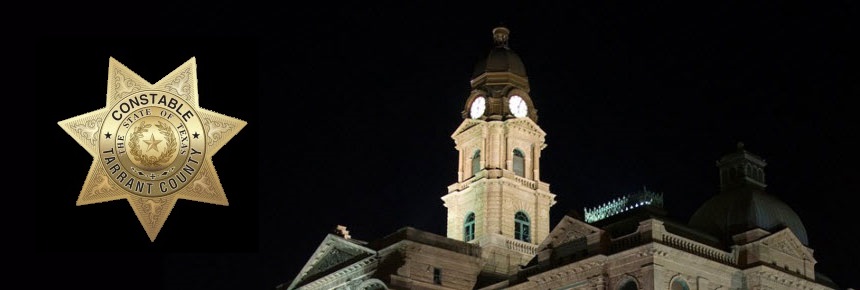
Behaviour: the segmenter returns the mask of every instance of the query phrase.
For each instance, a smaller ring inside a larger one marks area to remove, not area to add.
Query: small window
[[[688,290],[690,289],[688,285],[684,280],[680,279],[675,279],[672,283],[670,287],[670,290]]]
[[[513,152],[513,170],[515,174],[519,176],[524,177],[525,169],[525,157],[524,153],[520,150],[516,148]]]
[[[525,212],[520,211],[515,214],[515,229],[514,236],[515,234],[515,239],[520,240],[526,242],[531,242],[530,237],[530,222],[528,217]]]
[[[638,290],[638,286],[636,284],[633,280],[628,280],[618,289],[623,290]]]
[[[437,268],[434,268],[433,271],[433,283],[439,285],[441,285],[441,269]]]
[[[473,213],[469,213],[466,218],[464,224],[464,241],[468,242],[469,241],[473,240],[475,237],[475,214]]]
[[[481,169],[480,161],[481,157],[480,154],[480,150],[476,150],[473,155],[471,161],[471,172],[473,176]]]

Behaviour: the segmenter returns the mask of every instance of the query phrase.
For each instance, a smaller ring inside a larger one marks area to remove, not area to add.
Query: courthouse
[[[816,271],[816,260],[801,219],[789,206],[767,192],[765,160],[739,144],[717,160],[714,174],[719,176],[719,191],[697,209],[689,221],[675,220],[663,208],[663,195],[645,188],[579,211],[573,210],[552,225],[549,210],[570,210],[556,203],[550,184],[541,179],[541,152],[545,147],[545,132],[540,128],[524,63],[508,45],[509,29],[500,26],[492,31],[494,44],[487,57],[477,64],[471,80],[471,91],[464,95],[462,122],[452,135],[458,155],[457,179],[447,189],[438,206],[447,207],[447,232],[433,233],[409,227],[371,241],[354,240],[344,226],[325,237],[293,279],[280,285],[278,289],[680,289],[836,289],[837,285]]]

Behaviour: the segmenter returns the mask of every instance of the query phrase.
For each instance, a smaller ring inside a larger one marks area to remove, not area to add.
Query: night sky
[[[818,264],[815,268],[843,287],[860,287],[860,253],[855,201],[860,193],[860,136],[857,100],[860,95],[860,54],[857,1],[841,1],[800,5],[780,3],[649,4],[573,3],[568,6],[506,6],[499,4],[445,7],[422,5],[377,6],[324,4],[314,8],[211,4],[174,4],[140,9],[141,14],[116,17],[93,10],[72,16],[64,11],[78,7],[56,7],[45,15],[57,28],[30,35],[42,81],[35,91],[42,100],[53,100],[44,124],[50,139],[43,142],[58,154],[44,157],[64,162],[36,198],[35,246],[63,283],[86,286],[179,289],[268,289],[292,280],[328,232],[339,224],[346,225],[354,239],[375,240],[406,226],[445,235],[446,210],[440,198],[457,178],[457,154],[450,136],[459,125],[474,65],[492,49],[491,28],[503,24],[511,30],[510,47],[523,59],[548,147],[542,153],[541,177],[558,197],[551,213],[551,228],[570,210],[593,206],[644,187],[664,194],[666,208],[673,219],[686,222],[699,205],[718,192],[718,173],[714,162],[742,141],[748,150],[767,159],[767,190],[793,208],[804,222]],[[248,121],[248,126],[212,158],[231,205],[224,207],[180,199],[155,242],[151,243],[125,200],[78,207],[74,205],[92,159],[55,122],[103,107],[108,58],[112,56],[153,83],[193,56],[197,59],[201,107]]]

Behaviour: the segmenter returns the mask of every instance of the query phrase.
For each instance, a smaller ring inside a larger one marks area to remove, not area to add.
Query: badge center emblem
[[[102,123],[101,132],[111,133],[115,138],[101,138],[99,148],[101,164],[115,183],[133,194],[148,197],[156,197],[172,194],[186,186],[200,171],[206,151],[206,141],[202,123],[195,110],[181,98],[168,92],[160,91],[142,91],[126,96],[111,108]]]

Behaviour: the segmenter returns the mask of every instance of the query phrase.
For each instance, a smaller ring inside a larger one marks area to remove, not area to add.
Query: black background
[[[92,11],[74,15],[58,12],[41,15],[56,26],[35,36],[35,61],[43,70],[34,88],[39,99],[51,104],[45,127],[52,160],[63,160],[56,177],[38,189],[36,245],[43,258],[72,285],[182,289],[269,289],[294,277],[325,235],[337,224],[347,224],[354,238],[371,241],[406,225],[444,235],[446,214],[440,198],[456,179],[457,155],[450,135],[460,122],[473,65],[491,49],[490,29],[502,22],[512,30],[510,45],[525,61],[541,126],[547,133],[548,146],[542,153],[541,177],[558,197],[551,214],[553,226],[568,210],[591,206],[644,187],[664,193],[669,214],[682,222],[719,189],[715,161],[742,140],[749,150],[767,159],[768,191],[790,205],[802,218],[817,259],[817,269],[844,287],[857,287],[858,259],[856,216],[853,203],[858,193],[858,122],[856,97],[860,96],[856,1],[799,4],[744,2],[645,4],[489,5],[434,7],[428,5],[285,7],[199,3],[146,7],[147,17],[117,19]],[[125,200],[78,207],[73,206],[92,160],[55,122],[103,107],[108,59],[110,55],[153,83],[193,56],[197,57],[201,107],[248,121],[248,125],[212,158],[231,205],[226,207],[179,200],[156,241],[151,243]],[[57,12],[79,7],[54,7]]]

